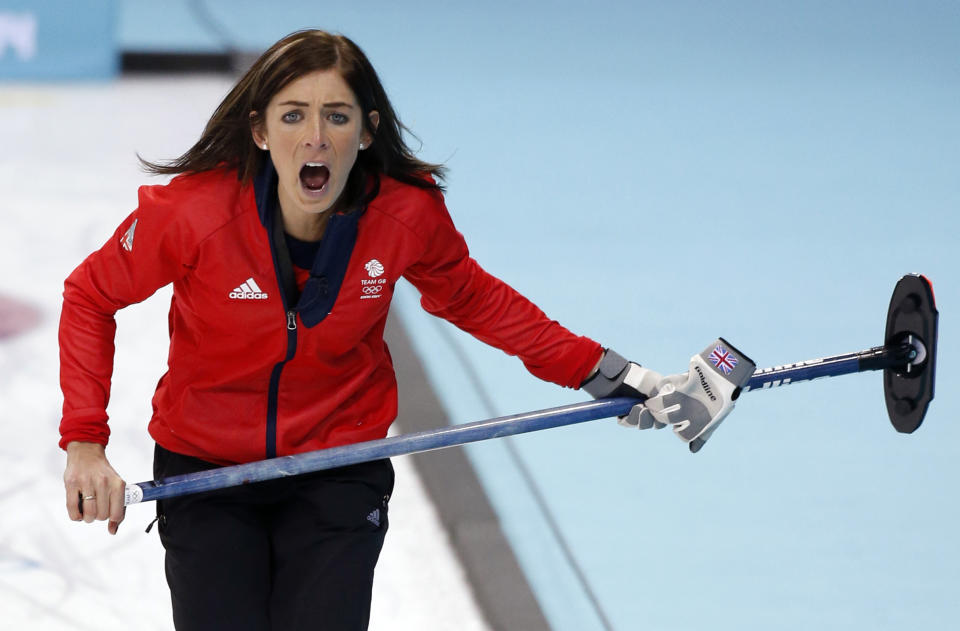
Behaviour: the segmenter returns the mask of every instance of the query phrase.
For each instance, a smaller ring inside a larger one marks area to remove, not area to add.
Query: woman
[[[123,481],[106,460],[107,417],[116,311],[173,282],[168,370],[157,386],[149,430],[156,443],[154,470],[156,478],[384,437],[397,412],[396,380],[382,335],[394,285],[403,276],[420,290],[424,308],[523,360],[534,376],[596,395],[650,396],[669,381],[563,328],[504,283],[484,272],[471,257],[445,209],[439,179],[443,168],[417,160],[403,142],[401,125],[368,59],[351,40],[316,30],[288,35],[264,53],[221,103],[197,143],[170,165],[145,164],[153,173],[178,175],[167,185],[141,187],[138,207],[100,250],[89,256],[66,280],[60,334],[64,409],[61,445],[67,452],[65,487],[68,513],[73,520],[108,520],[114,534],[123,518]],[[388,460],[159,502],[158,518],[177,629],[299,629],[363,629],[367,627],[373,572],[385,534],[394,473]],[[671,422],[687,442],[709,434],[729,408],[718,409],[692,429],[662,396],[669,390],[686,401],[682,379],[673,378],[649,408],[638,406],[624,422],[642,427]]]

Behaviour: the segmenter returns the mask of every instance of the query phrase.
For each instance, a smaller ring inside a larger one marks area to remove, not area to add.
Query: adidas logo
[[[136,226],[137,228],[138,219],[134,219],[130,227],[121,239],[121,244],[124,250],[132,253],[135,232]]]
[[[234,299],[252,299],[263,300],[268,298],[268,294],[262,291],[251,276],[246,281],[229,293],[229,298]]]
[[[380,516],[379,509],[375,509],[365,518],[375,526],[378,527],[380,526]]]

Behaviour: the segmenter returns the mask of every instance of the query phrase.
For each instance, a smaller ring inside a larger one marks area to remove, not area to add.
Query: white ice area
[[[174,157],[190,146],[229,85],[225,78],[123,79],[114,83],[55,86],[4,85],[0,94],[0,177],[2,229],[0,233],[0,293],[40,306],[44,318],[38,327],[25,335],[0,341],[0,539],[0,629],[121,631],[173,629],[163,569],[163,553],[155,528],[149,535],[142,532],[153,517],[153,504],[131,506],[116,538],[107,534],[105,524],[74,523],[67,519],[62,481],[64,455],[57,445],[61,400],[58,383],[57,324],[63,280],[88,253],[98,248],[136,204],[136,186],[151,181],[138,170],[136,152],[151,160]],[[487,628],[436,515],[408,458],[396,458],[397,486],[391,505],[391,527],[377,572],[370,629],[452,629],[479,631]],[[127,481],[151,480],[152,442],[146,433],[152,391],[166,364],[168,289],[118,314],[117,354],[110,412],[112,435],[107,457]]]

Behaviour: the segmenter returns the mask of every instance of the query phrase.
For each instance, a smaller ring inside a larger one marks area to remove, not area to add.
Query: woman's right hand
[[[111,466],[106,458],[104,446],[96,443],[73,441],[67,445],[67,461],[64,477],[67,511],[71,520],[88,522],[108,520],[108,532],[115,535],[125,515],[124,495],[125,483]]]

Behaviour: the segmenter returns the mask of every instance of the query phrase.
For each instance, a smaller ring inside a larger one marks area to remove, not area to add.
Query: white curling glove
[[[583,382],[581,388],[595,398],[618,397],[628,397],[646,399],[654,394],[663,378],[660,374],[627,360],[612,350],[607,349],[595,372]],[[630,415],[639,414],[643,407],[641,403],[631,409]],[[619,417],[621,425],[626,423],[627,416]],[[636,420],[631,424],[636,427]]]
[[[733,408],[743,386],[747,384],[756,369],[755,363],[723,339],[720,338],[701,353],[692,357],[688,372],[664,378],[657,386],[655,394],[642,405],[632,408],[626,422],[641,429],[671,425],[676,435],[689,444],[690,451],[697,453]]]

